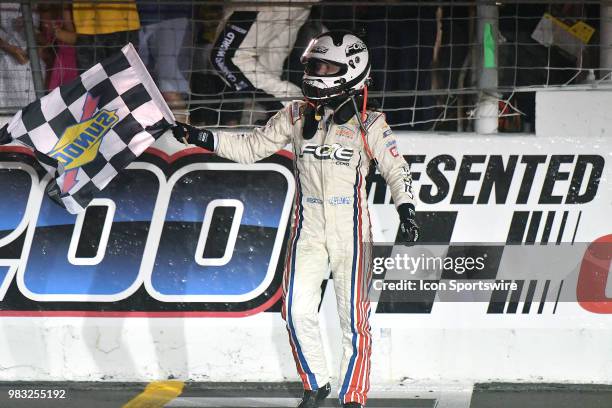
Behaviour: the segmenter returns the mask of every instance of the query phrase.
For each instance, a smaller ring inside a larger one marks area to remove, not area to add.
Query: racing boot
[[[314,391],[309,390],[305,390],[301,403],[296,408],[318,408],[325,398],[330,394],[331,390],[330,382]]]
[[[344,408],[363,408],[363,406],[356,402],[350,402],[348,403],[343,404],[343,405]]]

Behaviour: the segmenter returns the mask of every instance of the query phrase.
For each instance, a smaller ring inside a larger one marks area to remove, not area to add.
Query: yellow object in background
[[[595,31],[595,29],[582,21],[579,21],[574,24],[570,26],[561,20],[555,17],[548,13],[544,13],[544,18],[548,18],[555,24],[564,30],[571,34],[585,44],[587,45]]]
[[[582,21],[578,21],[577,23],[572,26],[568,31],[578,38],[586,45],[590,40],[595,31],[595,29]]]
[[[140,27],[140,22],[136,4],[134,1],[128,2],[113,3],[109,2],[73,2],[73,19],[77,34],[85,34],[89,35],[100,34],[107,34],[116,32],[138,30]]]
[[[532,34],[532,38],[546,47],[555,46],[561,49],[570,55],[579,58],[584,48],[590,41],[595,31],[595,29],[582,21],[578,21],[574,24],[570,25],[548,13],[545,13]]]

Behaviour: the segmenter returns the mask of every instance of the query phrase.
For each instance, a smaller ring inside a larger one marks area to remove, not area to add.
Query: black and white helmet
[[[347,31],[331,31],[319,35],[312,40],[301,57],[301,61],[305,68],[302,86],[302,92],[307,99],[318,102],[327,102],[334,98],[344,95],[359,93],[366,85],[370,72],[370,58],[368,49],[364,42],[355,35]]]

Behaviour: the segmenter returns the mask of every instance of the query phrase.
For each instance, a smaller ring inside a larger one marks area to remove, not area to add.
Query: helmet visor
[[[339,74],[342,68],[341,66],[332,62],[314,58],[310,58],[304,62],[304,70],[305,74],[312,76],[321,77],[330,76],[334,76]]]

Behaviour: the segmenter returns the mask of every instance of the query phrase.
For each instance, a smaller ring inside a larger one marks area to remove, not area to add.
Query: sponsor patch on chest
[[[335,131],[335,136],[338,138],[351,139],[355,136],[355,132],[350,128],[345,126],[339,126]]]

